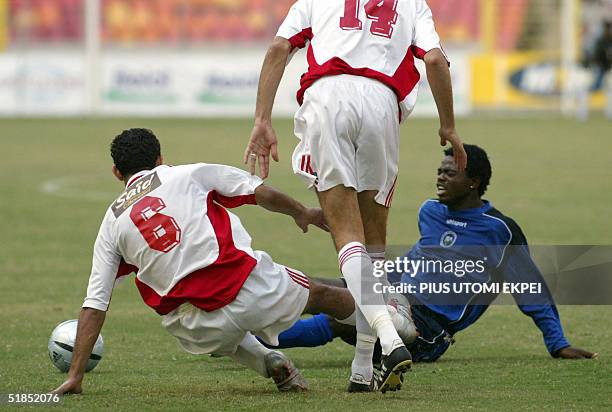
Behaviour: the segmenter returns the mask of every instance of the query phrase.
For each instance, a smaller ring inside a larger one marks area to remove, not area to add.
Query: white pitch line
[[[73,200],[100,201],[111,201],[117,196],[118,192],[94,190],[95,186],[91,181],[98,180],[97,176],[87,175],[89,176],[67,176],[51,179],[44,182],[39,186],[39,191],[46,194],[54,196]]]

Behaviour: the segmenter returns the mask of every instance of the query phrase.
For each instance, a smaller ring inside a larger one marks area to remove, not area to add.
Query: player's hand
[[[593,359],[597,358],[598,354],[591,352],[578,348],[572,347],[570,346],[559,350],[558,355],[559,358],[568,359]]]
[[[463,144],[455,128],[450,128],[452,129],[439,128],[440,144],[442,146],[446,146],[448,142],[451,144],[453,149],[454,161],[458,171],[462,171],[466,169],[467,163],[467,155],[463,146]]]
[[[301,228],[304,233],[307,233],[309,228],[308,228],[310,224],[314,225],[327,232],[329,232],[329,228],[325,219],[322,209],[318,208],[305,208],[301,214],[294,218],[297,225]]]
[[[68,378],[64,383],[50,393],[62,395],[67,394],[82,394],[82,379],[74,378]]]
[[[244,163],[248,165],[250,173],[254,175],[256,168],[256,163],[259,163],[260,178],[264,179],[269,176],[269,159],[271,155],[274,160],[278,162],[279,158],[277,148],[277,139],[276,134],[270,122],[256,122],[251,133],[250,139],[244,154]]]

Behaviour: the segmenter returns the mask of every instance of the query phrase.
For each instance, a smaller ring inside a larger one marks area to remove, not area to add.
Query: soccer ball
[[[48,350],[49,356],[53,364],[62,372],[68,372],[72,361],[73,349],[75,343],[77,330],[78,320],[74,319],[60,323],[53,331],[48,343]],[[86,366],[86,372],[93,370],[102,358],[103,346],[104,345],[101,333],[98,337]]]

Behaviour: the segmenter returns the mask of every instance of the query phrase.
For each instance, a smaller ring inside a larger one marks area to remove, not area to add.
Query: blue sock
[[[326,343],[331,342],[334,338],[327,315],[323,314],[319,314],[308,318],[299,320],[289,329],[283,332],[279,336],[279,344],[276,348],[280,349],[298,347],[313,347],[325,345]],[[262,343],[268,347],[272,347],[263,341]]]

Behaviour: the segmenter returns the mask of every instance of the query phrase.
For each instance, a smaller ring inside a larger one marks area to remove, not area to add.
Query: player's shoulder
[[[246,171],[235,166],[217,163],[207,163],[199,162],[201,163],[196,163],[184,165],[181,166],[184,171],[193,172],[197,171],[200,172],[204,172],[212,177],[224,176],[233,173],[247,173]]]
[[[192,164],[170,165],[161,165],[152,170],[152,172],[163,173],[163,174],[172,173],[177,173],[188,172],[195,168],[199,167],[203,163],[194,163]]]
[[[437,199],[426,199],[421,205],[419,209],[419,216],[423,214],[430,213],[434,213],[443,211],[444,207]]]
[[[214,174],[215,170],[223,165],[219,165],[199,162],[197,163],[192,163],[176,165],[165,165],[159,166],[152,170],[158,173],[162,181],[185,178],[189,179],[195,174]]]
[[[446,214],[446,207],[436,199],[426,199],[421,205],[418,212],[418,221],[421,222],[443,219]]]
[[[490,223],[495,226],[501,231],[506,231],[510,235],[512,244],[522,244],[526,243],[526,240],[522,230],[518,223],[512,218],[506,215],[494,207],[492,207],[482,214],[484,217],[490,219]]]

